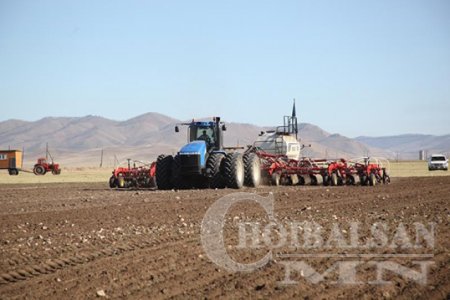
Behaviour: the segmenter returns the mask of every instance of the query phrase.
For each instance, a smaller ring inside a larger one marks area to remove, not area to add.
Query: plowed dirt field
[[[332,243],[321,248],[293,247],[288,242],[272,249],[266,243],[256,247],[241,248],[239,232],[240,224],[254,222],[267,223],[265,212],[253,202],[237,204],[228,212],[224,229],[224,246],[235,261],[243,263],[255,262],[272,250],[272,258],[269,263],[251,272],[232,272],[212,262],[201,244],[201,224],[207,210],[216,200],[237,191],[228,189],[218,190],[156,191],[110,190],[105,183],[69,183],[0,185],[0,299],[43,298],[47,299],[124,298],[142,299],[173,298],[293,299],[365,299],[380,298],[449,299],[450,292],[450,176],[421,178],[394,178],[390,185],[370,187],[276,187],[246,188],[241,191],[264,196],[273,196],[275,217],[282,223],[309,221],[317,223],[324,228],[324,237],[330,236],[332,222],[338,224],[344,238],[349,239],[350,222],[360,222],[361,228],[358,239],[361,246],[350,248]],[[343,258],[342,254],[366,254],[370,256],[358,259],[357,283],[339,282],[343,276],[333,272],[314,283],[308,273],[294,272],[290,275],[291,283],[286,285],[286,268],[282,261],[303,261],[322,274]],[[413,245],[423,245],[415,248],[390,247],[391,241],[383,247],[365,249],[362,245],[371,238],[370,226],[378,222],[386,224],[386,235],[394,240],[396,231],[402,223]],[[380,257],[396,266],[403,266],[413,272],[386,271],[383,278],[387,284],[373,284],[378,275],[372,261],[380,261]],[[434,241],[432,245],[416,239],[414,223],[423,224],[428,229],[434,226]],[[421,283],[406,274],[419,274],[421,268],[414,262],[424,260],[431,262],[425,282]]]

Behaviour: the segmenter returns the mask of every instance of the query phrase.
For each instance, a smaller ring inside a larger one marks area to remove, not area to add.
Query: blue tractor
[[[239,148],[223,148],[223,132],[227,130],[225,124],[221,122],[219,117],[215,117],[212,121],[195,121],[179,124],[188,126],[188,143],[182,147],[178,153],[174,156],[170,155],[160,155],[157,160],[156,167],[156,183],[159,189],[165,190],[170,189],[211,188],[223,188],[227,187],[237,189],[241,188],[245,184],[249,186],[255,186],[259,185],[261,175],[259,158],[252,153],[248,154],[242,154],[232,150],[236,150]],[[174,130],[179,133],[179,126],[177,125]]]

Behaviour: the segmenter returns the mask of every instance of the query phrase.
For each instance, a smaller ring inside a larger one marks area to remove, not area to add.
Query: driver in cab
[[[202,140],[205,141],[208,148],[210,147],[211,140],[210,136],[206,133],[206,130],[203,130],[202,135],[201,134],[198,138],[198,140]]]

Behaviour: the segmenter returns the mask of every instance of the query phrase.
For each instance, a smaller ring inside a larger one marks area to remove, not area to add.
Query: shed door
[[[15,158],[10,158],[9,163],[9,168],[11,169],[15,169],[16,167],[16,158],[14,157]]]

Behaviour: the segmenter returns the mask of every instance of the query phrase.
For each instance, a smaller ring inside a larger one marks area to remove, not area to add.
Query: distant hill
[[[30,167],[37,157],[45,155],[45,148],[47,141],[54,158],[64,166],[99,166],[102,148],[104,153],[104,166],[113,166],[116,159],[120,161],[130,158],[146,161],[154,160],[160,153],[175,153],[187,141],[187,136],[183,128],[180,133],[174,133],[174,125],[182,121],[158,113],[150,112],[125,121],[116,121],[97,116],[73,117],[48,117],[32,122],[17,120],[8,120],[0,123],[0,148],[8,148],[25,149],[25,165]],[[312,124],[302,123],[299,127],[299,136],[303,144],[312,146],[304,148],[303,155],[313,157],[344,157],[349,158],[369,155],[386,156],[387,152],[376,147],[338,134],[331,134]],[[260,132],[270,128],[241,123],[228,123],[228,129],[225,135],[225,146],[245,146],[253,143]]]
[[[407,134],[403,135],[382,137],[364,137],[366,136],[357,137],[356,140],[369,146],[383,149],[389,153],[389,155],[396,157],[398,155],[400,159],[418,159],[419,155],[419,151],[423,150],[430,155],[433,153],[441,153],[450,154],[450,135],[437,136],[433,135],[413,134]]]

